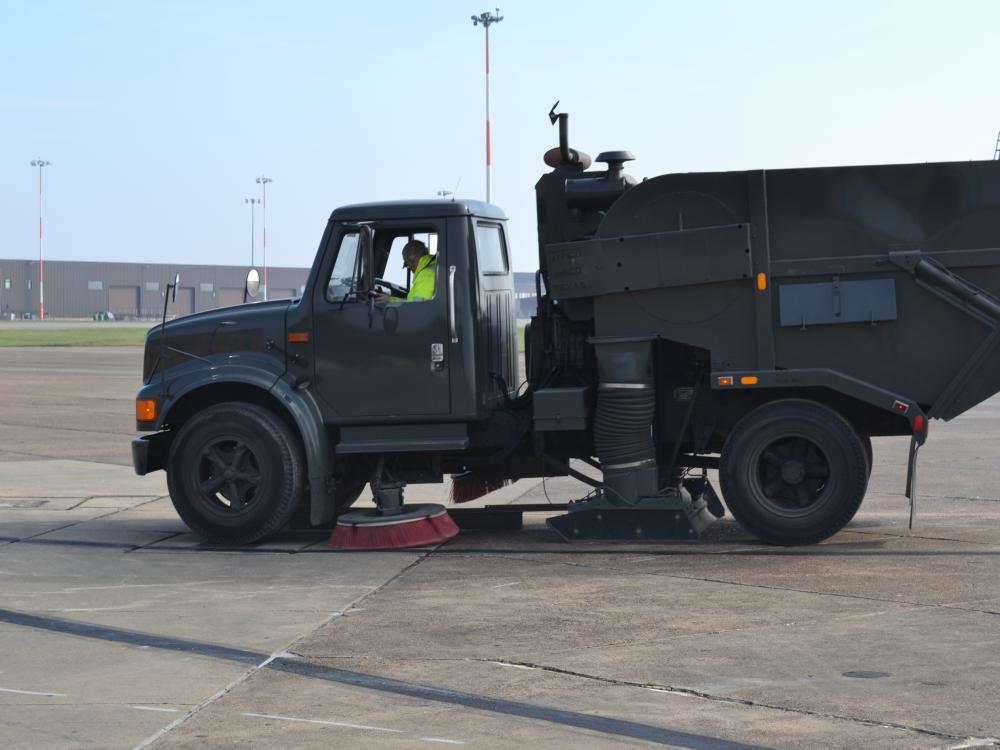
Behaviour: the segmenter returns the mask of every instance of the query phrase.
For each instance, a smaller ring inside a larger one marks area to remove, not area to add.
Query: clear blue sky
[[[37,173],[28,163],[39,156],[53,162],[45,171],[46,257],[55,259],[244,264],[249,261],[250,215],[243,198],[258,195],[257,175],[274,178],[268,194],[268,264],[309,266],[330,210],[345,203],[433,196],[442,187],[476,199],[484,197],[483,33],[469,19],[489,6],[472,2],[399,3],[269,2],[0,2],[0,257],[37,258]],[[582,151],[629,149],[638,157],[628,170],[638,178],[667,172],[991,158],[1000,123],[1000,3],[992,2],[591,2],[517,2],[501,5],[505,20],[493,30],[494,200],[510,215],[516,269],[536,268],[533,186],[558,135],[545,116],[555,99],[570,116],[571,142]]]

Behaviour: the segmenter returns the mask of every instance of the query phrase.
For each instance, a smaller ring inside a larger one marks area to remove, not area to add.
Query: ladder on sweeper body
[[[1000,133],[998,133],[993,160],[1000,160]]]

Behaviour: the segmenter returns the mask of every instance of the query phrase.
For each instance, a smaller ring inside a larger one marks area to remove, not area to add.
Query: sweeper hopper
[[[719,467],[725,502],[740,521],[770,542],[797,543],[826,537],[852,517],[865,491],[873,435],[913,435],[907,491],[912,497],[916,452],[926,437],[928,418],[952,419],[1000,390],[1000,162],[963,162],[665,175],[638,182],[623,173],[629,152],[601,153],[608,171],[586,171],[590,157],[566,146],[564,128],[562,145],[545,156],[553,170],[537,183],[542,279],[548,292],[528,340],[540,351],[553,350],[551,331],[575,331],[591,347],[596,364],[593,434],[606,488],[592,511],[607,516],[600,503],[624,509],[663,495],[668,486],[681,493],[680,473],[694,467]],[[837,437],[832,442],[816,436],[824,422]],[[683,496],[674,505],[691,509]]]

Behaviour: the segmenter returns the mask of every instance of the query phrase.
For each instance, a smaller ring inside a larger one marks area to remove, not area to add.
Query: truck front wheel
[[[172,445],[167,467],[168,488],[174,506],[183,521],[195,532],[211,541],[230,544],[244,544],[261,540],[286,526],[302,496],[305,472],[298,443],[287,426],[267,410],[249,403],[228,402],[210,407],[186,422]]]
[[[720,483],[727,506],[737,520],[749,531],[768,543],[784,545],[800,545],[816,543],[836,533],[854,517],[865,495],[870,466],[863,442],[851,425],[835,411],[821,404],[807,400],[789,399],[763,405],[745,416],[731,432],[722,450],[719,473]]]

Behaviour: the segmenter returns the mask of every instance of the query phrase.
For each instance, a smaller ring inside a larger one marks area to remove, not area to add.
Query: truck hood
[[[148,382],[154,373],[200,359],[215,363],[242,354],[266,354],[282,360],[284,356],[285,314],[293,300],[283,299],[272,301],[247,304],[195,313],[154,327],[147,333],[144,355],[143,382]]]

